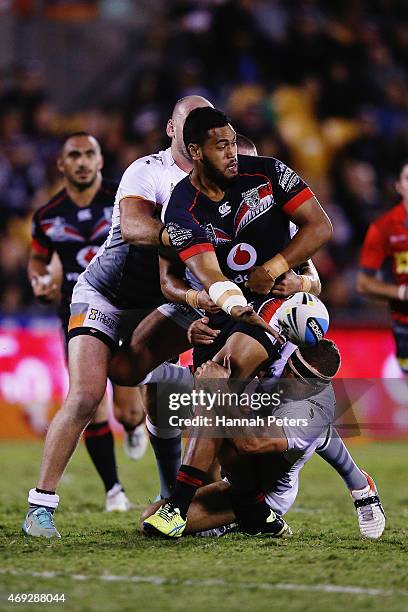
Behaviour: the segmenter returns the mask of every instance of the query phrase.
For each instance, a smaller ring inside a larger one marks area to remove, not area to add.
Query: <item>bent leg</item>
[[[51,492],[55,490],[74,451],[82,432],[93,416],[105,393],[106,387],[108,362],[110,358],[110,350],[103,342],[92,336],[81,335],[71,339],[69,343],[69,362],[70,388],[64,404],[54,418],[49,428],[45,442],[39,478],[37,488]],[[90,366],[92,366],[92,375],[90,375]]]

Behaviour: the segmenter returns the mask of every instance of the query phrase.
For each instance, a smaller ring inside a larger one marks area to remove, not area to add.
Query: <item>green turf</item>
[[[0,445],[1,486],[0,545],[2,551],[0,565],[0,609],[48,610],[61,609],[77,611],[220,610],[310,610],[407,611],[408,607],[407,544],[408,491],[406,461],[407,456],[405,443],[357,444],[351,448],[361,465],[374,475],[381,492],[388,519],[387,531],[379,542],[365,541],[360,538],[351,501],[341,480],[320,458],[314,457],[303,470],[300,491],[295,507],[286,517],[294,530],[294,537],[282,541],[256,540],[236,535],[218,539],[197,539],[189,537],[176,542],[151,540],[139,535],[136,530],[139,510],[123,515],[103,514],[103,491],[82,446],[75,455],[59,491],[62,500],[56,523],[63,537],[60,541],[47,541],[22,537],[20,528],[26,506],[27,490],[35,483],[41,451],[41,444],[7,444]],[[119,448],[118,459],[123,482],[132,501],[140,506],[156,495],[158,487],[151,452],[138,462],[127,460]],[[7,597],[11,593],[65,593],[66,604],[8,604]],[[322,592],[316,585],[334,585],[387,591],[377,595]],[[57,577],[32,576],[33,572],[43,573],[48,571],[57,572]],[[105,575],[113,575],[121,578],[109,581],[101,579]],[[286,590],[288,584],[303,590]]]

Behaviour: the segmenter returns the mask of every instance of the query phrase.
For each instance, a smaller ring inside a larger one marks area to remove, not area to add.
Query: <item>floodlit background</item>
[[[254,140],[260,154],[278,157],[296,169],[309,182],[334,224],[334,239],[314,257],[323,285],[322,297],[332,316],[331,336],[341,344],[344,377],[399,377],[386,307],[360,298],[355,288],[358,255],[367,224],[398,201],[394,186],[398,164],[408,153],[407,81],[408,33],[403,0],[307,0],[303,1],[249,0],[0,0],[0,403],[3,413],[0,437],[40,434],[64,395],[66,382],[58,325],[52,311],[35,303],[26,275],[32,213],[58,190],[60,178],[54,163],[63,138],[72,131],[87,130],[100,139],[105,157],[104,176],[117,180],[133,159],[167,146],[164,127],[176,99],[197,92],[228,112],[236,129]],[[399,435],[408,430],[406,411],[387,415]]]

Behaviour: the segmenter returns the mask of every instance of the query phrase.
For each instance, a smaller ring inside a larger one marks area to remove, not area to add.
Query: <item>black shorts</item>
[[[209,326],[213,329],[219,329],[221,332],[211,345],[205,345],[193,348],[193,364],[195,369],[207,361],[211,360],[226,343],[228,338],[235,332],[240,332],[258,341],[265,349],[268,354],[268,360],[273,361],[278,357],[281,347],[274,338],[258,327],[245,323],[237,322],[223,311],[211,316],[210,317]],[[282,300],[262,296],[250,303],[254,309],[265,321],[278,331],[278,327],[274,323],[274,314],[277,308],[282,304]]]
[[[404,373],[408,373],[408,324],[393,322],[392,329],[396,345],[396,356],[398,361],[401,368]]]

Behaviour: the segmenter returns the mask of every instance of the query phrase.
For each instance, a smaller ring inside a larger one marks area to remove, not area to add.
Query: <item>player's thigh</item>
[[[107,345],[99,339],[95,337],[87,335],[79,335],[70,339],[68,347],[69,381],[70,382],[69,393],[70,397],[74,396],[79,400],[99,404],[102,400],[106,391],[108,364],[111,357],[111,352]]]
[[[227,340],[225,344],[214,357],[214,361],[223,365],[224,358],[229,356],[231,367],[231,376],[234,378],[249,378],[259,369],[261,365],[267,361],[269,357],[265,347],[255,339],[241,332],[234,332]]]
[[[142,320],[133,333],[131,341],[132,352],[136,355],[143,354],[148,360],[150,370],[167,360],[176,357],[190,347],[188,342],[186,329],[169,318],[156,309],[152,313]]]

